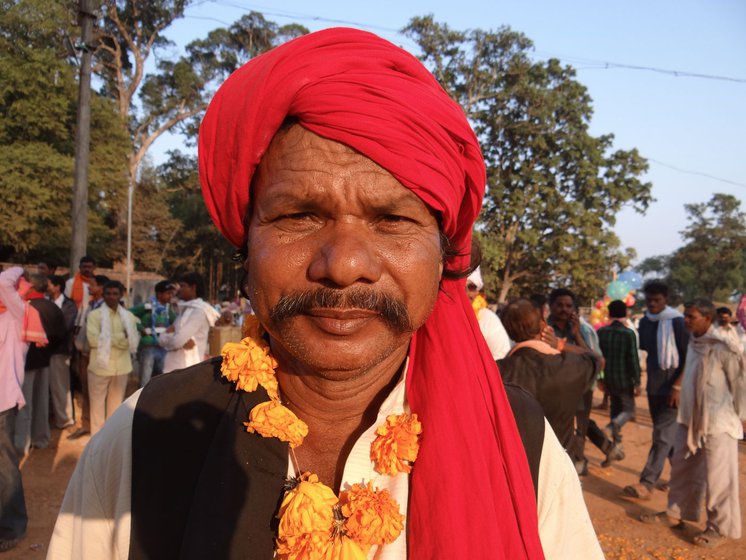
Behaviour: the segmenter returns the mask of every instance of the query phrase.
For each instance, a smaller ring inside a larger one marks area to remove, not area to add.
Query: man
[[[104,286],[110,281],[106,275],[95,275],[91,281],[89,291],[91,302],[84,307],[78,314],[74,331],[75,363],[74,372],[76,370],[81,393],[82,407],[80,418],[81,422],[80,428],[68,436],[68,439],[74,440],[90,433],[90,403],[88,387],[88,370],[91,349],[87,335],[87,321],[90,313],[104,304],[103,294]]]
[[[38,274],[31,274],[30,281],[32,286],[25,296],[26,301],[38,312],[47,340],[41,344],[33,343],[29,346],[25,364],[25,373],[23,381],[23,392],[26,406],[19,410],[16,422],[15,445],[19,455],[23,456],[29,453],[31,446],[42,449],[47,447],[50,439],[49,412],[49,367],[52,353],[60,343],[64,343],[66,331],[64,317],[60,309],[53,303],[45,298],[48,282],[46,278]]]
[[[44,260],[37,263],[37,273],[45,277],[50,278],[51,276],[56,274],[57,264],[55,260],[48,258]]]
[[[46,339],[38,312],[22,299],[31,287],[22,277],[24,270],[20,267],[13,267],[0,273],[0,363],[4,365],[0,369],[0,553],[16,547],[25,534],[28,521],[18,457],[14,441],[15,421],[19,408],[24,407],[25,401],[22,389],[26,355],[30,341],[42,344]]]
[[[79,260],[79,269],[73,277],[67,280],[65,290],[65,295],[72,299],[75,303],[79,311],[85,308],[90,301],[90,296],[89,289],[94,277],[95,267],[95,262],[92,257],[85,255]]]
[[[740,539],[742,529],[739,498],[738,442],[746,425],[746,370],[740,345],[737,341],[724,339],[716,335],[712,325],[715,319],[715,308],[709,300],[698,299],[685,304],[684,321],[690,336],[683,374],[677,378],[672,387],[673,404],[678,405],[677,424],[667,510],[661,513],[641,515],[641,521],[673,527],[683,526],[682,521],[699,522],[703,498],[706,504],[707,520],[706,529],[692,540],[701,547],[712,548],[727,539]]]
[[[119,281],[109,281],[104,285],[103,296],[105,304],[92,311],[88,317],[86,327],[87,338],[91,348],[91,352],[87,378],[90,403],[90,415],[91,435],[95,435],[124,399],[128,376],[132,370],[131,354],[136,352],[139,341],[136,324],[138,319],[120,304],[124,289]]]
[[[677,411],[672,387],[679,377],[684,366],[688,338],[682,314],[668,306],[668,286],[660,280],[650,280],[643,287],[647,310],[638,327],[640,349],[646,351],[647,384],[646,388],[649,409],[653,425],[652,442],[647,461],[641,473],[639,483],[627,486],[623,489],[626,495],[644,500],[650,500],[652,489],[659,485],[660,477],[666,460],[671,458],[676,430]]]
[[[741,337],[736,326],[733,322],[733,318],[732,311],[726,307],[719,307],[717,310],[717,325],[713,326],[715,334],[727,340],[734,345],[743,349],[743,345]]]
[[[66,327],[65,336],[52,348],[49,368],[50,390],[53,412],[57,428],[62,429],[74,426],[72,402],[70,387],[70,361],[77,309],[74,302],[63,293],[65,282],[61,276],[51,275],[48,282],[48,295],[50,299],[62,312]]]
[[[202,299],[204,292],[204,283],[201,275],[195,272],[184,273],[179,279],[178,303],[179,315],[174,323],[164,333],[159,336],[158,344],[167,351],[165,356],[163,369],[164,373],[194,365],[208,358],[208,343],[209,331],[219,317],[219,313],[215,309]]]
[[[547,320],[559,342],[558,348],[562,350],[566,348],[593,352],[599,357],[603,368],[603,361],[597,335],[593,327],[581,319],[578,312],[575,293],[565,287],[552,290],[549,296],[550,315]],[[570,452],[578,474],[584,476],[588,474],[588,462],[584,450],[586,437],[606,455],[604,466],[608,465],[613,461],[624,459],[623,451],[613,443],[590,417],[596,378],[594,377],[590,382],[578,404],[576,416],[576,441]]]
[[[378,528],[397,526],[392,533],[371,535],[370,555],[391,558],[575,558],[579,549],[589,558],[603,557],[584,508],[577,478],[551,430],[541,433],[541,465],[536,487],[495,363],[483,341],[465,289],[472,230],[483,197],[485,170],[477,141],[463,113],[415,57],[370,33],[334,28],[304,36],[256,58],[232,75],[213,99],[201,127],[200,152],[203,191],[213,219],[246,258],[244,286],[265,336],[248,331],[245,359],[270,388],[245,393],[219,377],[220,359],[155,378],[124,406],[84,454],[67,494],[50,548],[50,558],[66,558],[84,549],[93,557],[168,557],[180,551],[195,558],[274,558],[280,531],[299,531],[295,545],[326,548],[352,544],[341,519],[350,520],[353,503],[340,504],[335,492],[362,484],[393,510],[384,517],[366,508]],[[389,417],[400,418],[416,413],[423,434],[412,470],[378,475],[371,462],[372,444],[387,432]],[[271,392],[292,427],[307,426],[304,441],[292,448],[285,438],[244,432],[248,411],[267,403]],[[276,534],[278,502],[284,496],[297,504],[290,487],[319,490],[307,505],[309,526],[294,525],[286,507]],[[530,410],[520,423],[535,436],[536,401],[522,397]],[[106,470],[109,483],[95,484],[102,493],[92,501],[90,483]],[[288,475],[302,470],[314,474],[291,479],[286,492],[282,489]],[[87,505],[107,513],[97,520]],[[240,362],[225,361],[228,371]]]
[[[509,336],[516,344],[505,358],[497,362],[503,380],[521,386],[531,393],[541,404],[547,419],[562,446],[568,450],[574,449],[575,441],[574,420],[578,403],[600,370],[600,359],[590,351],[572,352],[576,346],[567,345],[561,353],[541,339],[546,325],[539,308],[528,299],[511,300],[499,315]]]
[[[624,322],[627,316],[627,306],[623,301],[615,300],[608,304],[609,315],[612,320],[611,324],[599,329],[598,334],[599,342],[605,361],[603,381],[604,392],[609,394],[611,403],[610,410],[610,423],[606,426],[607,435],[610,435],[617,446],[621,446],[622,439],[621,430],[625,423],[635,416],[635,398],[640,392],[640,368],[637,341],[637,336],[633,330],[625,326]]]
[[[481,331],[494,359],[499,360],[506,356],[510,349],[510,340],[500,319],[492,310],[487,307],[486,299],[479,293],[483,290],[484,285],[479,267],[468,276],[466,287],[467,293],[477,317]]]
[[[140,360],[140,388],[148,383],[152,376],[163,373],[166,350],[158,344],[159,339],[175,321],[177,315],[170,304],[174,293],[170,281],[159,281],[155,286],[155,294],[146,302],[129,309],[139,320],[139,328],[141,336],[139,352]]]

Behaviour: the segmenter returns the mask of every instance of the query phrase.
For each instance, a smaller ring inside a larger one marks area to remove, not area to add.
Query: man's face
[[[556,298],[550,306],[551,315],[554,320],[558,320],[562,322],[568,321],[575,310],[575,305],[572,297],[567,295],[563,295]]]
[[[277,136],[257,170],[248,239],[247,286],[253,308],[270,335],[274,352],[279,359],[336,379],[348,378],[353,370],[364,371],[400,351],[403,358],[413,331],[421,326],[434,306],[443,267],[437,218],[420,199],[374,162],[340,144],[318,137],[297,125]]]
[[[48,280],[48,287],[47,292],[50,296],[52,299],[56,299],[61,293],[61,288],[52,282]]]
[[[478,294],[478,290],[476,284],[475,284],[471,282],[467,281],[466,288],[467,294],[470,301],[474,300]]]
[[[667,297],[662,294],[646,294],[645,297],[646,306],[648,310],[651,314],[657,314],[663,311],[667,304]]]
[[[718,313],[718,322],[720,326],[726,326],[730,325],[732,318],[730,314],[726,313]]]
[[[50,271],[49,267],[47,263],[41,262],[37,264],[37,273],[47,277],[50,275]]]
[[[163,305],[168,304],[171,300],[174,294],[173,290],[164,290],[166,291],[156,292],[156,297],[157,301]]]
[[[178,295],[179,299],[183,301],[188,301],[196,298],[196,286],[189,284],[185,282],[179,282],[179,286]]]
[[[89,278],[93,276],[95,269],[94,264],[89,262],[83,262],[78,266],[82,276]]]
[[[703,315],[695,307],[685,308],[684,315],[684,320],[685,326],[689,332],[698,337],[706,333],[712,323],[712,319]]]
[[[103,297],[106,305],[112,309],[117,309],[120,300],[122,295],[121,291],[115,287],[110,287],[103,290]]]
[[[101,299],[103,292],[103,286],[99,284],[94,280],[89,284],[89,294],[94,300]]]

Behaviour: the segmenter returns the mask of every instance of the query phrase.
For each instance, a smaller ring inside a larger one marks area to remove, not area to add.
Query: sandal
[[[628,485],[623,488],[623,493],[628,496],[639,499],[644,500],[650,500],[652,495],[651,491],[647,487],[642,484],[638,483],[639,484]]]
[[[697,535],[693,539],[693,543],[701,547],[708,548],[715,548],[724,542],[727,539],[721,535],[713,528],[709,528]]]
[[[650,514],[645,513],[640,515],[639,519],[642,523],[649,524],[656,524],[666,528],[677,529],[683,529],[685,525],[683,521],[674,519],[668,516],[666,511]]]

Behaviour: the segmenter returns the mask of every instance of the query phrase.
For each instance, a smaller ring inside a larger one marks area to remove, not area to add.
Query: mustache
[[[323,287],[284,295],[270,311],[270,319],[277,324],[298,315],[307,314],[313,309],[317,308],[332,309],[361,309],[373,311],[379,314],[386,324],[398,333],[403,333],[413,330],[410,316],[406,307],[402,301],[389,294],[362,287],[340,290]]]

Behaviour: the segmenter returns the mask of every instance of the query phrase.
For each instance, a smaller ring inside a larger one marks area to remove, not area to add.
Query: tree
[[[74,15],[65,2],[43,0],[1,0],[0,5],[0,106],[0,187],[5,204],[0,206],[0,251],[6,258],[14,254],[25,257],[55,257],[63,263],[69,253],[71,196],[76,89],[75,74],[67,46],[74,27]],[[93,155],[90,180],[89,203],[94,210],[90,215],[92,234],[97,241],[91,245],[95,257],[100,258],[112,234],[105,224],[109,215],[109,207],[116,197],[115,185],[123,183],[125,162],[126,136],[108,100],[95,95],[92,100]]]
[[[681,232],[686,244],[675,252],[671,259],[670,270],[670,279],[673,286],[686,300],[698,297],[704,297],[714,300],[724,301],[735,293],[743,293],[746,274],[746,214],[740,208],[740,201],[733,195],[715,193],[707,203],[684,205],[688,215],[689,225]]]
[[[130,134],[131,146],[128,158],[128,184],[133,188],[138,184],[141,166],[151,146],[164,133],[174,130],[185,131],[190,139],[196,135],[200,118],[217,84],[249,59],[290,38],[308,32],[304,27],[293,24],[281,27],[254,12],[245,15],[229,27],[212,31],[206,39],[192,42],[186,49],[186,53],[176,60],[160,59],[156,61],[156,72],[147,75],[144,68],[150,56],[158,49],[170,45],[161,33],[182,15],[190,0],[105,0],[96,53],[97,66],[95,70],[104,83],[102,92],[114,100],[120,119],[126,124]],[[117,249],[121,256],[124,252],[121,247],[125,234],[125,212],[122,206],[117,224],[120,242]],[[137,244],[148,243],[148,237],[142,237],[142,230],[133,239],[135,256],[144,254]]]
[[[621,252],[618,239],[611,229],[618,211],[627,204],[640,212],[644,212],[651,200],[651,186],[638,178],[647,170],[647,162],[634,150],[612,150],[613,135],[594,137],[587,131],[592,114],[591,99],[585,87],[575,80],[575,71],[554,58],[542,63],[530,60],[531,40],[505,26],[495,31],[455,31],[429,17],[413,18],[403,31],[420,45],[423,60],[454,99],[462,105],[480,140],[487,167],[487,189],[482,213],[476,227],[484,251],[483,271],[499,301],[504,301],[510,292],[546,291],[547,286],[568,285],[587,298],[600,292],[611,277],[614,267],[625,268],[632,254]]]

